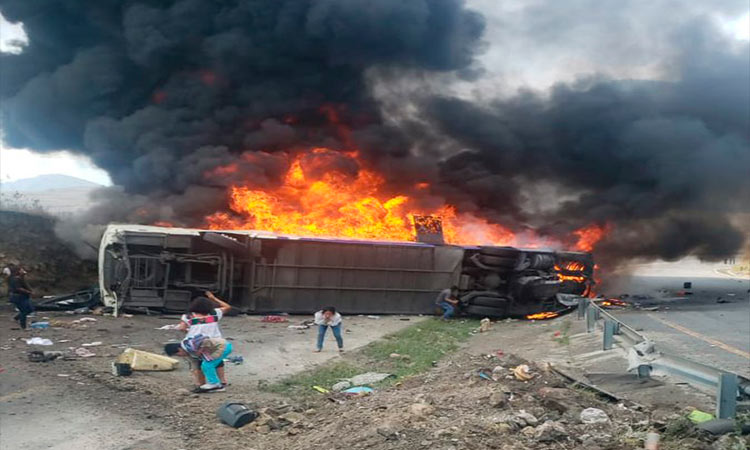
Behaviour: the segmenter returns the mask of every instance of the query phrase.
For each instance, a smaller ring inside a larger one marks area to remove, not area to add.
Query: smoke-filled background
[[[591,223],[612,225],[612,231],[597,248],[597,258],[610,261],[644,258],[675,259],[692,254],[712,260],[736,253],[750,231],[745,221],[750,215],[750,61],[748,41],[731,37],[724,24],[748,13],[747,1],[600,2],[596,0],[500,2],[485,0],[378,0],[148,1],[0,0],[0,11],[7,20],[22,23],[29,40],[20,53],[0,55],[3,138],[8,145],[44,152],[66,149],[87,155],[110,174],[115,187],[97,192],[91,212],[61,226],[59,232],[73,241],[111,221],[200,226],[207,215],[228,210],[227,186],[240,182],[261,188],[274,186],[285,169],[281,153],[319,146],[343,150],[359,149],[361,159],[384,174],[393,192],[404,191],[417,182],[431,183],[421,202],[447,202],[518,231],[530,228],[551,236],[562,236]],[[238,171],[220,176],[215,168],[237,163]],[[356,172],[346,159],[328,163]]]

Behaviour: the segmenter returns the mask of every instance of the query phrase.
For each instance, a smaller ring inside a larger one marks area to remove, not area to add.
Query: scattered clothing
[[[51,340],[39,337],[32,337],[34,338],[27,339],[25,340],[28,345],[35,345],[50,346],[54,344]]]

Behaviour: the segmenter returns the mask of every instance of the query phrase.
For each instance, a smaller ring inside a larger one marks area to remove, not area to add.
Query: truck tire
[[[516,258],[520,252],[520,250],[512,247],[503,247],[485,246],[481,246],[479,252],[483,255],[496,256],[501,257]]]
[[[510,257],[494,256],[490,255],[480,254],[479,257],[479,261],[484,264],[488,266],[498,267],[503,268],[511,268],[515,267],[517,261],[517,257]]]
[[[463,310],[467,315],[483,317],[503,317],[507,315],[505,308],[499,308],[483,306],[478,306],[470,305]]]
[[[481,296],[473,298],[470,302],[470,306],[480,306],[496,308],[504,308],[505,304],[508,301],[504,298],[496,297]]]

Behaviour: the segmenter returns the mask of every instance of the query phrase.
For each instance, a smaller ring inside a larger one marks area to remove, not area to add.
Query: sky
[[[653,40],[643,43],[643,48],[627,49],[617,49],[618,42],[573,41],[564,44],[572,50],[563,54],[540,51],[536,42],[513,39],[512,35],[530,31],[513,28],[517,22],[528,25],[529,21],[513,21],[514,14],[523,14],[514,2],[496,2],[492,0],[468,0],[469,5],[482,12],[487,18],[487,48],[482,58],[483,65],[494,76],[485,76],[467,88],[481,95],[487,90],[511,92],[521,87],[548,88],[554,82],[572,80],[582,72],[596,73],[627,78],[653,77],[660,68],[646,63],[639,64],[638,55],[647,52]],[[8,148],[0,141],[0,182],[32,177],[43,174],[62,173],[105,185],[111,184],[108,174],[94,165],[88,158],[65,151],[41,154],[24,149]],[[0,52],[21,52],[25,36],[21,24],[10,24],[0,14]],[[740,40],[750,40],[750,14],[727,16],[717,12],[715,18],[728,34]],[[554,11],[540,3],[546,16],[554,17]],[[596,26],[595,22],[572,24],[581,28]],[[543,34],[547,24],[540,22],[536,31]],[[598,58],[589,58],[593,54],[604,55]],[[529,0],[525,5],[534,4],[536,0]],[[563,14],[569,15],[570,11],[564,10]]]

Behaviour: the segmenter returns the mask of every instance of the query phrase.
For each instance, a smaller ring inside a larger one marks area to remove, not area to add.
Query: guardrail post
[[[579,319],[583,319],[585,315],[587,306],[588,306],[588,298],[582,297],[578,299],[577,314],[577,318]]]
[[[608,350],[612,349],[614,340],[615,322],[611,320],[605,320],[604,325],[603,350]]]
[[[717,408],[716,417],[719,419],[730,419],[735,417],[736,411],[736,401],[738,385],[737,375],[732,373],[723,373],[719,376],[717,392]]]
[[[587,333],[592,333],[595,329],[595,324],[596,320],[595,313],[595,308],[593,305],[589,304],[586,309]]]

